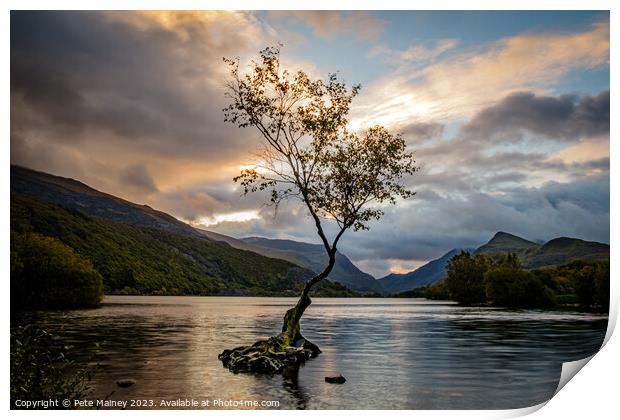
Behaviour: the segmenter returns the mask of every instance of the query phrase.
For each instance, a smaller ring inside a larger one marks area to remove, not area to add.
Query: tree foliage
[[[609,309],[610,299],[610,270],[608,261],[587,262],[577,261],[563,267],[564,275],[568,275],[572,283],[577,300],[581,305],[590,306],[599,306],[605,309]]]
[[[436,289],[427,288],[415,294],[432,299],[441,299],[447,297],[437,292],[445,290],[451,299],[464,304],[490,304],[509,307],[532,307],[541,308],[554,306],[560,304],[577,304],[581,306],[609,310],[610,282],[609,261],[576,261],[557,267],[548,267],[529,271],[521,268],[518,258],[515,254],[486,255],[482,254],[471,255],[465,251],[448,261],[448,275],[443,281],[431,286]]]
[[[14,309],[43,308],[64,308],[85,307],[97,305],[103,297],[102,277],[93,267],[90,261],[80,257],[74,250],[56,239],[35,233],[18,234],[14,233],[11,239],[12,256],[11,285],[11,302]]]
[[[160,229],[137,226],[89,216],[74,210],[31,197],[13,193],[11,197],[11,227],[14,236],[30,233],[36,233],[55,238],[71,248],[80,256],[91,261],[94,267],[103,277],[104,293],[111,294],[179,295],[212,295],[238,293],[273,296],[297,296],[304,286],[304,279],[299,272],[303,270],[286,261],[262,256],[249,251],[240,250],[217,242],[178,234]],[[325,282],[315,291],[323,296],[351,296],[356,294],[336,283]],[[18,272],[23,265],[15,248],[11,247],[11,272]]]
[[[482,254],[473,255],[463,250],[460,254],[454,256],[447,264],[447,276],[445,280],[445,285],[451,298],[461,303],[466,304],[482,303],[486,301],[485,287],[484,282],[484,274],[489,266],[489,258]]]
[[[555,303],[552,294],[532,272],[526,271],[516,267],[504,266],[498,266],[488,270],[484,275],[484,279],[487,301],[494,305],[509,307],[533,307],[537,308],[554,306]]]
[[[227,84],[227,93],[230,103],[224,110],[225,120],[241,127],[254,127],[261,135],[264,142],[256,163],[243,171],[235,179],[243,188],[245,194],[265,190],[269,192],[271,202],[277,207],[284,199],[295,198],[303,202],[314,222],[319,236],[331,260],[324,272],[310,282],[309,286],[326,277],[332,267],[338,242],[347,229],[364,230],[369,228],[369,222],[382,216],[384,203],[395,203],[400,198],[407,198],[414,194],[405,187],[402,179],[417,170],[412,154],[408,153],[402,136],[393,134],[379,125],[360,133],[348,130],[348,116],[352,102],[361,89],[359,84],[349,88],[333,73],[325,80],[313,79],[303,71],[293,73],[281,67],[279,47],[261,50],[259,62],[253,61],[247,73],[240,74],[239,59],[224,59],[229,67],[231,77]],[[336,233],[329,239],[323,225],[327,219],[337,224]]]

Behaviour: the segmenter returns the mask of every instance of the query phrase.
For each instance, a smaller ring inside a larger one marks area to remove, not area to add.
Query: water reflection
[[[299,385],[299,378],[300,366],[291,366],[285,368],[282,374],[283,379],[282,383],[285,390],[293,397],[296,402],[295,408],[299,409],[303,409],[307,408],[307,404],[309,400],[309,396],[307,392],[304,387]]]
[[[102,398],[115,390],[110,399],[144,398],[157,400],[182,398],[236,400],[278,400],[283,408],[386,408],[415,409],[454,408],[516,408],[537,404],[551,397],[557,385],[562,362],[583,358],[597,351],[604,337],[607,321],[605,316],[573,312],[509,311],[496,308],[469,308],[456,306],[448,302],[432,302],[410,299],[315,299],[304,317],[304,334],[321,347],[323,353],[300,368],[275,376],[233,374],[222,367],[216,355],[223,349],[250,343],[278,332],[283,312],[295,303],[295,299],[272,298],[154,297],[109,297],[100,309],[63,312],[40,312],[29,315],[26,321],[39,323],[60,336],[72,347],[69,355],[82,362],[101,365],[92,382],[92,398]],[[326,384],[323,377],[341,373],[348,379],[345,385]],[[137,383],[129,388],[117,388],[114,382],[122,378],[133,378]]]

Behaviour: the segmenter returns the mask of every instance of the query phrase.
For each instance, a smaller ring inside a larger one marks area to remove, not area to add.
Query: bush
[[[482,303],[486,301],[484,281],[484,274],[488,267],[488,259],[482,255],[477,255],[473,256],[469,253],[464,251],[453,257],[448,263],[447,268],[448,274],[445,280],[445,286],[450,298],[460,303],[467,304]]]
[[[65,308],[89,307],[97,305],[103,297],[103,290],[102,277],[93,267],[89,260],[83,259],[71,248],[65,245],[57,239],[34,233],[17,234],[13,233],[11,243],[11,309],[35,309],[46,308],[50,309]]]
[[[533,273],[509,266],[500,266],[488,270],[484,275],[484,280],[486,287],[486,295],[488,300],[492,303],[499,306],[516,307],[549,307],[555,304],[551,293]]]
[[[609,261],[604,260],[590,261],[573,261],[568,264],[557,267],[547,267],[529,271],[521,269],[518,259],[515,254],[483,255],[471,255],[465,251],[451,259],[447,264],[448,276],[443,281],[417,292],[430,299],[445,299],[445,294],[459,303],[468,304],[491,303],[499,306],[540,308],[558,305],[569,305],[576,304],[608,311],[610,296],[610,278]]]
[[[608,311],[610,299],[610,278],[609,261],[604,261],[590,262],[588,263],[579,261],[573,263],[566,267],[571,269],[570,275],[577,298],[580,304],[584,306],[598,306]]]
[[[87,369],[76,369],[74,362],[68,359],[64,353],[65,348],[59,344],[57,339],[44,330],[31,325],[11,328],[10,379],[10,391],[11,407],[19,409],[15,404],[15,400],[27,400],[31,401],[56,399],[60,401],[67,399],[71,400],[84,398],[88,390],[87,382],[91,376],[91,371]],[[63,408],[61,403],[58,408]]]

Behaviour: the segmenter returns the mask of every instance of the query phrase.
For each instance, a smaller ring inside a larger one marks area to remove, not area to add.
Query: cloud
[[[500,196],[475,192],[466,192],[460,196],[445,196],[440,200],[425,202],[412,199],[405,209],[389,212],[381,222],[372,226],[370,232],[362,235],[354,234],[346,238],[341,247],[345,253],[355,260],[382,260],[393,259],[412,261],[437,258],[455,247],[476,247],[486,242],[499,230],[507,231],[532,240],[546,241],[559,236],[569,236],[609,243],[609,176],[589,177],[566,183],[549,183],[539,188],[511,190]]]
[[[126,185],[139,191],[148,194],[149,194],[159,191],[151,175],[145,166],[141,164],[134,164],[126,167],[119,173],[119,180]]]
[[[463,135],[468,138],[484,141],[492,141],[498,137],[507,138],[522,138],[525,132],[553,140],[576,140],[582,137],[608,134],[610,126],[610,94],[608,90],[599,93],[598,95],[579,98],[573,95],[564,95],[557,97],[537,95],[533,92],[519,92],[510,94],[496,104],[482,110],[460,130]]]
[[[135,162],[146,162],[158,187],[165,190],[176,182],[195,182],[202,178],[232,178],[247,151],[258,146],[258,137],[251,131],[232,130],[223,120],[221,109],[224,105],[223,84],[226,69],[221,60],[222,56],[255,54],[271,32],[250,13],[234,12],[187,14],[167,14],[120,12],[12,12],[11,17],[11,160],[16,163],[69,176],[77,176],[96,187],[122,193],[129,199],[142,197],[137,192],[102,177],[103,173],[117,173]],[[42,156],[43,149],[52,151],[50,155]]]
[[[223,122],[225,68],[221,56],[241,56],[242,63],[281,36],[270,22],[298,25],[301,18],[319,37],[330,40],[343,33],[373,43],[385,24],[366,12],[295,12],[291,15],[270,12],[266,20],[247,12],[12,12],[11,17],[11,162],[78,179],[102,191],[147,204],[197,224],[204,220],[219,222],[209,228],[238,237],[256,235],[318,242],[305,208],[295,201],[282,206],[274,218],[274,208],[263,205],[269,197],[258,195],[243,196],[232,180],[260,143],[259,135],[249,129],[241,130]],[[603,241],[609,238],[609,90],[583,96],[554,93],[559,80],[574,72],[605,68],[609,58],[609,23],[603,21],[579,32],[530,32],[471,48],[444,39],[400,50],[374,50],[375,56],[392,60],[398,68],[387,71],[354,102],[357,125],[380,121],[403,133],[422,170],[404,181],[419,194],[389,211],[369,232],[347,233],[338,248],[375,274],[436,258],[452,248],[480,245],[500,229],[541,241],[563,235]],[[290,60],[284,55],[284,63],[320,74],[316,63]]]
[[[482,109],[469,120],[463,123],[452,138],[435,138],[431,141],[422,141],[414,135],[407,138],[422,169],[419,177],[412,178],[413,182],[442,191],[478,190],[487,192],[502,191],[509,184],[520,184],[530,186],[539,186],[550,180],[566,181],[586,175],[596,175],[609,171],[609,91],[604,91],[595,95],[579,97],[573,95],[547,96],[536,95],[532,92],[523,92],[506,96],[493,105]]]
[[[442,124],[435,122],[417,122],[403,127],[399,130],[407,140],[408,142],[413,143],[423,142],[429,140],[438,139],[442,137],[445,126]]]
[[[428,62],[433,61],[442,54],[456,47],[459,42],[457,39],[441,39],[433,42],[433,46],[428,46],[421,43],[412,45],[405,50],[401,51],[396,50],[381,46],[374,47],[367,54],[368,58],[383,57],[386,62],[391,63],[404,64],[412,62]]]
[[[384,26],[384,22],[369,13],[365,11],[272,11],[268,13],[271,18],[280,21],[287,21],[291,19],[304,23],[312,29],[315,36],[326,39],[331,39],[340,33],[351,34],[361,40],[372,40],[376,38],[383,32]]]
[[[551,181],[544,184],[541,188],[535,189],[529,189],[519,188],[508,191],[499,199],[501,203],[521,211],[542,206],[549,205],[555,209],[560,209],[564,204],[575,206],[585,210],[589,211],[593,214],[601,213],[605,214],[609,211],[610,199],[609,192],[610,184],[608,175],[603,176],[581,177],[569,183],[562,183]]]
[[[402,63],[389,75],[370,85],[360,96],[360,103],[356,104],[353,126],[357,127],[373,124],[380,124],[398,127],[419,119],[446,121],[470,117],[480,109],[493,104],[497,99],[515,91],[532,90],[536,92],[546,92],[564,76],[574,71],[600,68],[609,64],[610,27],[609,20],[594,23],[588,30],[577,32],[531,32],[504,38],[475,49],[466,50],[442,60],[425,65]]]

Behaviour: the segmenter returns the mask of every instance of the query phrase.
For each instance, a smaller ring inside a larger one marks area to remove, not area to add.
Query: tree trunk
[[[288,345],[294,346],[296,342],[304,338],[301,334],[300,320],[306,309],[312,302],[309,296],[309,292],[313,285],[326,278],[332,270],[335,263],[335,250],[329,252],[329,262],[326,268],[319,274],[307,282],[297,303],[294,307],[288,310],[285,315],[281,335],[280,333],[280,338]]]
[[[217,356],[227,368],[236,373],[241,372],[264,373],[270,374],[283,372],[285,367],[296,366],[321,353],[319,347],[305,339],[301,334],[300,321],[305,310],[311,303],[309,292],[313,285],[326,278],[331,271],[335,263],[335,247],[329,251],[329,262],[326,268],[320,273],[307,282],[296,305],[286,312],[281,333],[266,340],[260,340],[250,346],[243,346],[225,350]]]

